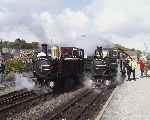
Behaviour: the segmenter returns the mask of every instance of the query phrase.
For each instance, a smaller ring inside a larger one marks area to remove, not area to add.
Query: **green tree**
[[[17,38],[14,43],[17,50],[18,48],[19,50],[24,48],[22,47],[25,46],[26,42],[26,41],[22,39],[22,40],[19,38]]]
[[[14,59],[10,59],[6,61],[6,72],[7,74],[11,72],[22,72],[24,69],[26,65],[26,64],[23,60],[16,58],[12,58]]]
[[[146,57],[147,61],[150,61],[150,55],[147,55]]]
[[[140,59],[142,52],[143,51],[138,50],[137,51],[137,57],[139,57]]]
[[[129,49],[119,44],[114,44],[113,47],[115,49],[120,49],[125,50],[129,50]]]

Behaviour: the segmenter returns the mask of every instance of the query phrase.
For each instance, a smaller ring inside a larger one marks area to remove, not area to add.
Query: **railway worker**
[[[136,80],[135,75],[135,71],[137,67],[137,61],[136,63],[135,59],[131,59],[128,64],[130,66],[131,70],[131,71],[130,75],[131,75],[132,72],[133,76],[133,80],[137,81]],[[129,75],[129,79],[127,80],[130,80],[130,76]]]
[[[5,66],[1,58],[0,63],[0,82],[3,82],[4,78],[4,76]]]

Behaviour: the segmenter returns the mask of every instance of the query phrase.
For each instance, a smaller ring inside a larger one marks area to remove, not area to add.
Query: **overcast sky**
[[[140,49],[144,50],[146,45],[147,47],[150,43],[150,0],[0,0],[0,38],[7,40],[13,40],[18,37],[24,38],[29,41],[38,41],[52,43],[64,44],[68,43],[74,45],[78,45],[82,47],[88,47],[103,43],[107,44],[107,43],[111,44],[111,42],[119,43],[127,47]]]

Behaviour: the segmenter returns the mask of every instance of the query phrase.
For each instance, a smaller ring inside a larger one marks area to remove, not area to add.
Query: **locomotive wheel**
[[[50,82],[50,87],[53,88],[55,87],[55,82],[53,81]]]
[[[106,86],[110,86],[112,82],[113,81],[107,80],[106,79],[105,84]]]
[[[41,79],[37,79],[36,83],[35,83],[37,87],[40,87],[41,88],[43,84],[42,83]]]
[[[53,89],[55,86],[55,82],[53,81],[51,81],[47,83],[47,85],[48,87]]]

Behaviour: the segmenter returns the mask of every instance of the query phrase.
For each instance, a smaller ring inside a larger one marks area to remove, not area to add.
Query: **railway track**
[[[102,120],[103,114],[104,116],[105,111],[107,111],[107,109],[115,93],[115,90],[113,90],[107,101],[106,100],[105,105],[103,105],[102,109],[97,115],[95,118],[95,120]]]
[[[27,90],[23,89],[22,90],[14,91],[0,96],[0,101],[2,101],[14,95],[15,93],[16,95],[21,93],[22,92]]]
[[[79,119],[83,120],[91,118],[91,115],[93,118],[93,110],[98,110],[100,109],[99,106],[102,108],[102,107],[107,100],[109,96],[113,90],[109,90],[104,89],[98,92],[95,92],[91,90],[87,90],[80,94],[79,96],[75,98],[70,102],[61,106],[53,111],[52,113],[49,113],[45,115],[40,118],[42,120],[44,117],[44,120],[81,120]]]
[[[45,101],[52,99],[53,95],[54,96],[51,92],[43,93],[42,94],[37,91],[28,91],[24,89],[24,90],[17,91],[7,94],[3,96],[2,95],[2,100],[0,97],[0,119],[2,120],[6,120],[6,118],[9,118],[15,114],[22,112],[20,111],[28,110],[32,107],[33,107]]]
[[[1,96],[0,101],[0,114],[1,114],[5,111],[9,110],[9,109],[21,104],[22,104],[30,100],[35,99],[38,97],[33,91],[28,91],[24,89],[23,90],[17,91],[15,91],[11,93],[9,93],[5,95]]]
[[[71,102],[67,103],[65,103],[54,110],[53,112],[45,114],[44,116],[41,116],[40,120],[63,120],[61,119],[68,120],[80,120],[91,119],[93,116],[93,111],[98,111],[103,108],[104,103],[105,103],[113,90],[114,89],[109,89],[105,88],[97,92],[89,89],[82,90],[80,94],[72,99]],[[24,89],[24,90],[17,91],[3,95],[0,99],[0,116],[4,113],[6,113],[11,109],[17,108],[17,106],[24,105],[29,105],[27,104],[32,102],[31,101],[36,99],[37,102],[39,98],[40,100],[42,95],[38,95],[34,92],[32,91],[28,91]],[[20,110],[22,110],[21,108]]]
[[[44,120],[52,120],[57,118],[58,116],[63,115],[63,112],[69,109],[69,107],[70,109],[72,105],[76,104],[77,101],[79,101],[84,97],[89,96],[87,95],[91,94],[91,92],[93,91],[89,90],[85,89],[87,90],[82,91],[79,96],[71,100],[72,101],[66,104],[63,104],[63,105],[57,108],[51,113],[45,114],[43,117],[42,115],[40,119],[42,120],[44,117]]]
[[[0,98],[0,118],[3,120],[4,118],[4,120],[8,117],[12,116],[12,115],[20,112],[24,110],[25,109],[29,109],[35,105],[40,104],[38,103],[43,102],[53,97],[53,93],[52,95],[50,92],[39,94],[35,93],[38,91],[28,91],[24,89],[22,90],[13,92],[5,95]]]
[[[77,120],[91,120],[95,118],[99,110],[100,111],[101,111],[105,103],[112,92],[114,90],[111,89],[110,91],[110,89],[106,91],[101,91],[101,93],[99,93],[95,99],[91,103],[82,113],[82,115],[81,113]]]

